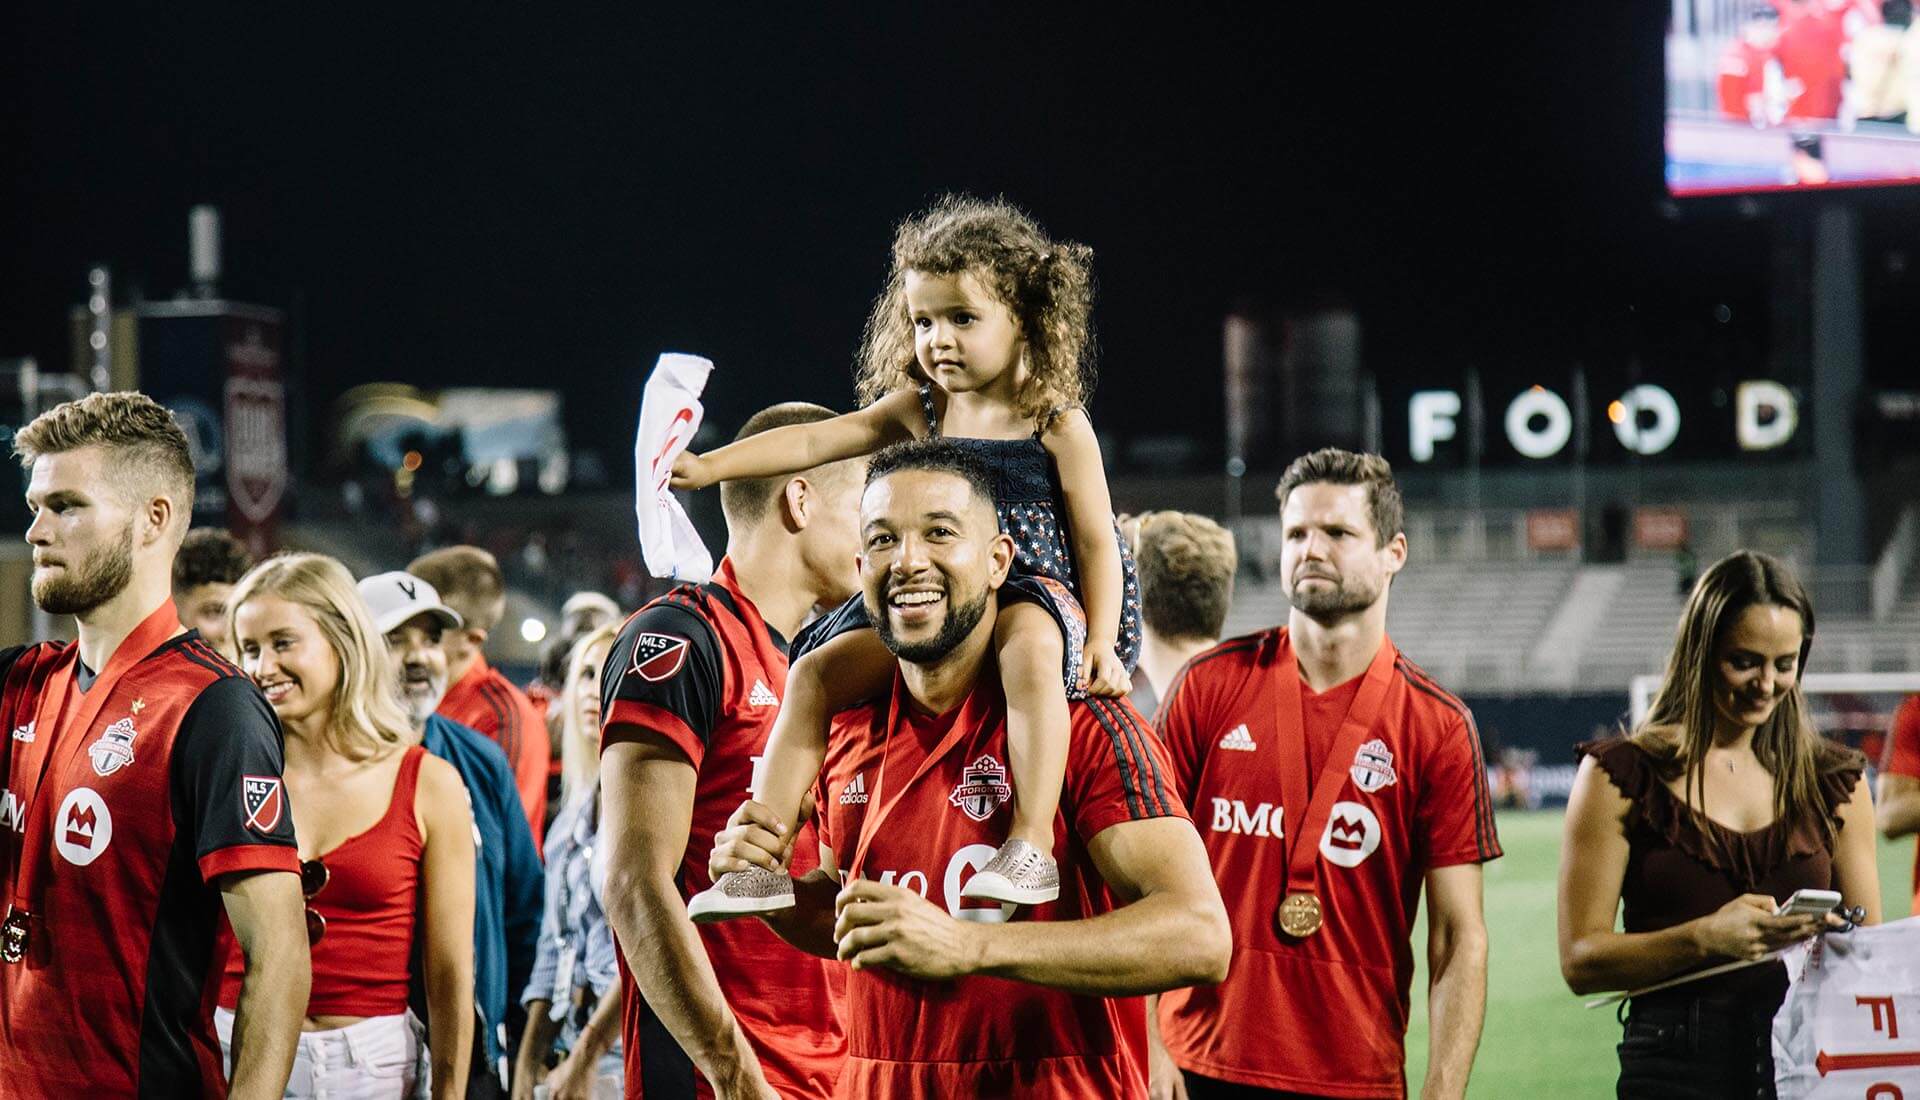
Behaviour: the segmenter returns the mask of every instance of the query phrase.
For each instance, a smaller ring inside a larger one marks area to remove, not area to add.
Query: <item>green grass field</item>
[[[1485,895],[1491,946],[1486,1024],[1468,1094],[1476,1100],[1611,1097],[1617,1068],[1614,1050],[1619,1031],[1612,1008],[1586,1010],[1561,980],[1557,963],[1555,895],[1562,815],[1556,811],[1502,813],[1498,832],[1506,855],[1486,868]],[[1427,1035],[1424,914],[1412,937],[1420,970],[1414,978],[1412,1015],[1407,1044],[1409,1089],[1416,1095],[1425,1070]],[[1906,915],[1913,854],[1912,842],[1880,844],[1880,871],[1884,914],[1890,919]]]

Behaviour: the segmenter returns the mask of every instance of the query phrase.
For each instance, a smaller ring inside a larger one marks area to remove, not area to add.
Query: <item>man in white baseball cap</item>
[[[484,735],[435,712],[448,687],[448,664],[442,645],[443,631],[462,627],[461,616],[445,605],[429,582],[400,570],[368,576],[357,586],[385,640],[401,689],[402,701],[427,752],[453,763],[469,790],[478,835],[475,922],[475,999],[484,1024],[475,1033],[485,1038],[474,1052],[475,1078],[482,1072],[504,1090],[506,1086],[507,1014],[531,975],[544,896],[543,871],[504,750]]]

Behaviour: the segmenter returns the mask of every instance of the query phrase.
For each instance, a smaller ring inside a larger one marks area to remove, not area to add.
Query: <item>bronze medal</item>
[[[1314,893],[1297,892],[1286,895],[1279,908],[1277,918],[1280,929],[1289,936],[1296,938],[1305,938],[1319,931],[1323,923],[1322,905]]]
[[[24,959],[29,938],[29,916],[23,910],[11,909],[0,927],[0,963],[17,964]]]

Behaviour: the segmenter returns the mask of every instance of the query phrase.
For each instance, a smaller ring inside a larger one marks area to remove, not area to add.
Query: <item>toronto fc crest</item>
[[[133,743],[138,734],[130,718],[122,718],[109,725],[98,740],[88,748],[93,769],[99,776],[106,777],[134,761]]]
[[[950,795],[950,802],[974,821],[984,821],[994,813],[1000,805],[1012,799],[1012,790],[1007,780],[1007,769],[990,755],[985,755],[963,769],[961,779]]]
[[[1393,767],[1393,755],[1383,740],[1375,738],[1360,746],[1349,772],[1355,784],[1363,793],[1373,793],[1396,782],[1397,777]]]

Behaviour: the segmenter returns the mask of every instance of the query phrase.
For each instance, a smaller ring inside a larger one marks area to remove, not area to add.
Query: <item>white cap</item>
[[[572,616],[580,612],[595,610],[602,612],[609,618],[616,619],[621,618],[619,606],[609,597],[597,591],[579,591],[571,595],[564,603],[562,609],[562,618]]]
[[[377,629],[383,634],[390,632],[418,615],[433,614],[446,626],[456,628],[463,626],[462,617],[442,603],[436,589],[425,580],[403,571],[392,571],[367,577],[358,582],[358,591],[370,609]]]

